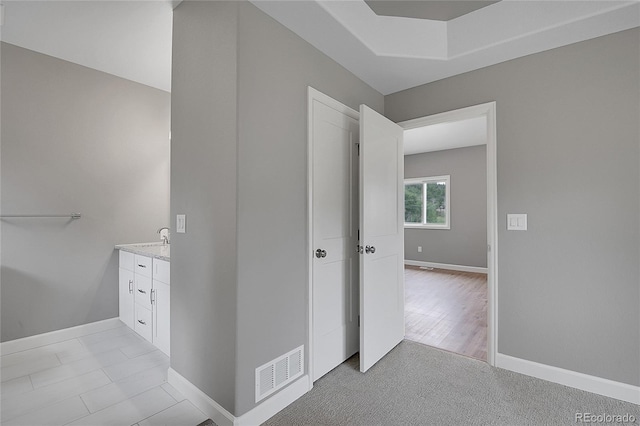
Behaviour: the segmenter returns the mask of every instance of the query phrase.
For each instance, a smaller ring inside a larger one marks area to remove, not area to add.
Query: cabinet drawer
[[[152,318],[152,312],[144,307],[136,303],[135,310],[135,315],[134,330],[143,337],[150,342],[152,342],[153,329]]]
[[[119,250],[119,267],[130,271],[134,271],[134,267],[135,255],[132,253],[121,250]]]
[[[139,274],[148,277],[152,277],[152,258],[145,256],[137,255],[136,253],[135,258],[135,270],[136,274]]]
[[[152,309],[151,302],[151,298],[152,282],[151,278],[143,276],[136,274],[134,279],[135,281],[135,303],[148,309]]]
[[[156,280],[166,284],[170,284],[170,263],[166,261],[153,258],[153,280]]]

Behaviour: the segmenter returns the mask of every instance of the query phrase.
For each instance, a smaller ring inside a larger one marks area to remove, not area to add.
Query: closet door
[[[313,198],[311,207],[312,221],[312,242],[311,265],[313,285],[311,295],[313,303],[312,311],[313,361],[311,378],[315,381],[357,352],[359,339],[357,320],[358,256],[356,252],[358,226],[357,173],[358,162],[357,149],[359,126],[356,112],[330,99],[325,99],[325,104],[315,98],[311,104],[310,136],[312,143],[311,152],[313,160],[311,177]]]
[[[365,105],[360,105],[360,149],[359,186],[360,242],[362,249],[360,256],[359,292],[360,296],[360,371],[365,372],[399,343],[404,337],[404,248],[403,244],[404,230],[404,200],[403,187],[404,165],[402,128]]]

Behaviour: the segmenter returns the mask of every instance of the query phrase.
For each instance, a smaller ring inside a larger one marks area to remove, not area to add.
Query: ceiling
[[[497,2],[496,0],[490,1],[472,0],[474,1],[456,0],[440,1],[436,0],[422,1],[411,0],[407,1],[403,0],[364,0],[367,4],[377,15],[384,16],[393,16],[409,18],[437,20],[442,21],[448,21],[464,15]]]
[[[171,66],[172,12],[174,3],[170,0],[135,1],[59,1],[0,0],[4,7],[4,23],[0,29],[0,38],[6,42],[105,72],[166,91],[170,90]]]
[[[251,0],[255,5],[349,70],[382,94],[389,94],[416,86],[523,56],[639,26],[640,22],[640,2],[608,0],[604,1],[558,0],[503,0],[447,21],[378,15],[362,0],[341,1],[329,0],[301,1],[283,1]]]
[[[487,122],[486,117],[482,116],[473,118],[449,122],[440,123],[427,126],[409,129],[404,131],[404,154],[407,155],[480,145],[486,145],[487,141]]]
[[[523,0],[481,1],[408,1],[320,0],[286,1],[250,0],[258,7],[349,70],[382,94],[387,94],[522,56],[627,29],[640,26],[640,3],[636,1]],[[0,29],[0,37],[3,41],[165,90],[170,90],[172,9],[180,0],[60,1],[0,0],[4,5],[4,23]]]

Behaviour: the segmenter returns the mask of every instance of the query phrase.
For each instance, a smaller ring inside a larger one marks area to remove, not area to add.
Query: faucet
[[[157,232],[161,235],[161,239],[163,244],[169,244],[169,228],[167,227],[160,227]],[[162,231],[164,230],[168,231],[167,232],[163,234]]]

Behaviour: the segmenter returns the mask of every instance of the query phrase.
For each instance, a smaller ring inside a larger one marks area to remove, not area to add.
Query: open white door
[[[357,147],[359,130],[357,112],[319,93],[311,92],[314,98],[310,100],[310,153],[312,158],[310,179],[312,192],[311,215],[312,242],[311,259],[312,284],[311,288],[312,306],[312,358],[311,369],[313,382],[318,379],[358,351],[358,256],[356,252],[358,225],[358,164]]]
[[[404,337],[404,264],[403,227],[404,218],[403,183],[404,167],[403,144],[403,129],[365,105],[360,105],[360,177],[359,181],[360,221],[360,243],[362,248],[360,260],[360,371],[365,372],[399,343]]]

